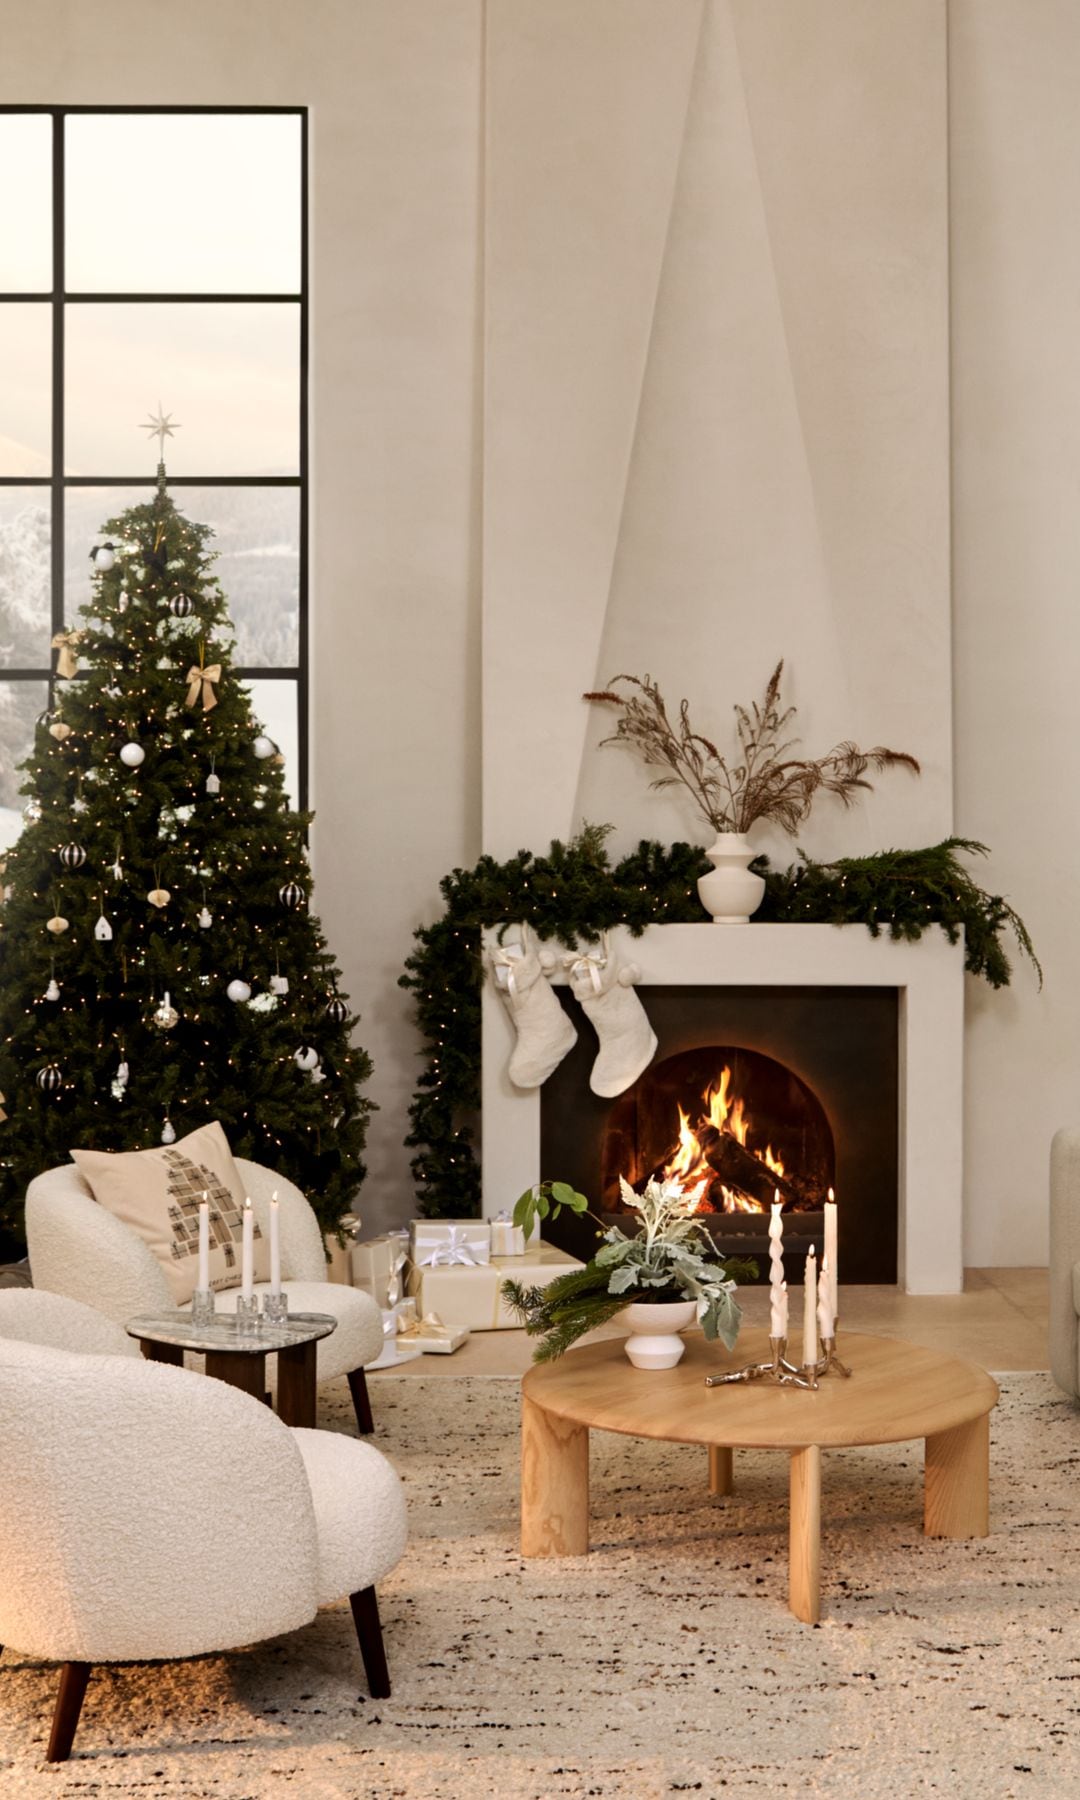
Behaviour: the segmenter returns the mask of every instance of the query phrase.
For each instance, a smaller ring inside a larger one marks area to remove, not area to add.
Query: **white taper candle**
[[[198,1255],[198,1290],[205,1293],[209,1287],[209,1219],[208,1192],[204,1190],[199,1206]]]
[[[783,1273],[782,1252],[783,1230],[780,1202],[778,1192],[772,1205],[769,1228],[770,1284],[770,1334],[773,1338],[784,1336],[781,1297],[783,1286]]]
[[[253,1295],[253,1241],[254,1217],[250,1198],[245,1198],[242,1220],[242,1270],[241,1295],[244,1300],[250,1300]]]
[[[838,1261],[837,1238],[837,1207],[834,1196],[834,1190],[830,1187],[824,1207],[824,1232],[823,1269],[827,1266],[829,1272],[828,1291],[833,1320],[838,1312]]]
[[[270,1291],[275,1297],[281,1293],[281,1262],[280,1253],[279,1202],[275,1189],[270,1204]]]
[[[828,1257],[824,1256],[822,1262],[820,1274],[817,1314],[818,1329],[823,1339],[831,1339],[834,1335],[834,1319],[831,1284],[831,1274]]]
[[[803,1357],[804,1366],[812,1366],[818,1362],[818,1347],[816,1311],[817,1303],[817,1267],[815,1247],[812,1246],[806,1260],[804,1282]]]

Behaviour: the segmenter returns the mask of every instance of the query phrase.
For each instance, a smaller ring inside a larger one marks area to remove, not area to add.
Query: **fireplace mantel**
[[[710,923],[649,926],[639,939],[620,926],[610,934],[612,947],[640,965],[644,1003],[649,984],[757,987],[888,987],[899,991],[900,1108],[899,1281],[909,1294],[956,1293],[962,1291],[963,943],[951,944],[940,927],[931,927],[917,943],[874,937],[861,925],[784,924],[721,926]],[[513,1026],[490,981],[484,985],[482,1035],[482,1159],[484,1212],[492,1217],[540,1177],[540,1093],[514,1088],[505,1070],[513,1044]],[[485,932],[485,943],[495,942],[498,932]],[[565,980],[561,968],[552,979]]]

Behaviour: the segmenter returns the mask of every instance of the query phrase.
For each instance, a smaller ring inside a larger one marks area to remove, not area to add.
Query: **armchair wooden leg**
[[[46,1758],[48,1762],[65,1762],[70,1754],[92,1665],[86,1662],[69,1661],[63,1663]]]
[[[347,1377],[352,1398],[358,1429],[363,1434],[368,1434],[374,1431],[374,1424],[370,1404],[365,1372],[362,1367],[350,1372]]]
[[[350,1604],[370,1692],[373,1698],[389,1697],[391,1689],[375,1589],[369,1587],[350,1595]]]

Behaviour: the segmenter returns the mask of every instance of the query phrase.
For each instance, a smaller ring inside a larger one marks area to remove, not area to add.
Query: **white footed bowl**
[[[678,1333],[694,1322],[697,1312],[696,1302],[691,1301],[633,1302],[621,1315],[628,1325],[629,1333],[624,1345],[625,1353],[635,1367],[647,1370],[659,1370],[674,1367],[684,1355],[685,1344]]]

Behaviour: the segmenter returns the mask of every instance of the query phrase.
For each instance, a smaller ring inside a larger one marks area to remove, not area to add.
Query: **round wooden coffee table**
[[[895,1339],[845,1333],[838,1347],[852,1378],[829,1375],[815,1393],[762,1381],[706,1389],[705,1375],[768,1357],[767,1335],[745,1330],[731,1355],[696,1333],[687,1337],[684,1359],[668,1371],[636,1371],[624,1354],[622,1339],[605,1340],[573,1350],[556,1362],[531,1368],[523,1380],[522,1449],[522,1553],[527,1557],[581,1555],[589,1548],[588,1433],[592,1429],[709,1447],[712,1491],[731,1492],[731,1452],[739,1448],[780,1449],[790,1454],[790,1521],[789,1606],[796,1617],[813,1624],[820,1613],[820,1532],[821,1450],[925,1438],[924,1529],[928,1536],[981,1537],[988,1533],[989,1414],[999,1398],[995,1381],[970,1362]]]

